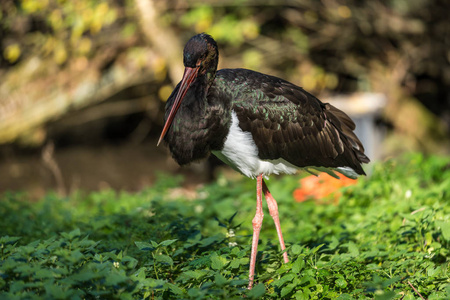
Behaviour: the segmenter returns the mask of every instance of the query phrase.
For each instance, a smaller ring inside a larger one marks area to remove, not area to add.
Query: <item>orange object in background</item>
[[[320,202],[326,202],[321,200],[328,197],[328,196],[333,195],[334,203],[337,204],[338,200],[342,193],[338,190],[343,187],[356,184],[357,180],[348,178],[342,175],[341,174],[341,179],[337,179],[325,173],[321,173],[318,177],[313,175],[303,178],[299,181],[301,186],[292,193],[294,197],[297,202],[301,202],[305,201],[309,199],[313,199],[320,200]]]

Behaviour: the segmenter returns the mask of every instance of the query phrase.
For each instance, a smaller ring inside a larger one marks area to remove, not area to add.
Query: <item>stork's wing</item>
[[[349,167],[359,174],[365,174],[360,164],[371,161],[364,153],[364,149],[360,141],[353,132],[355,124],[344,112],[327,103],[323,103],[315,97],[299,87],[279,78],[244,69],[225,69],[219,71],[217,75],[227,81],[232,81],[229,87],[233,94],[232,109],[236,112],[241,129],[251,133],[258,149],[260,159],[273,160],[281,158],[298,167],[325,167],[330,168]]]

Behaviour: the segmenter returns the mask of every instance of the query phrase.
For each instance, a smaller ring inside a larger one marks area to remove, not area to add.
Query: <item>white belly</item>
[[[261,160],[258,156],[258,150],[250,132],[246,132],[242,131],[238,124],[238,119],[236,113],[232,110],[232,121],[228,135],[221,151],[212,151],[213,154],[236,170],[248,177],[254,178],[261,174],[265,176],[272,174],[278,174],[282,173],[293,174],[299,169],[283,159],[271,160]]]

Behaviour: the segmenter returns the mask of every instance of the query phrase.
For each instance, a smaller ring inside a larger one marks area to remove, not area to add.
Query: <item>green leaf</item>
[[[232,259],[230,262],[230,267],[233,269],[239,268],[240,264],[240,259],[235,258],[237,259]]]
[[[20,238],[21,240],[21,237],[15,237],[4,236],[0,237],[0,245],[5,245],[12,244],[16,243]]]
[[[354,299],[351,295],[347,294],[342,294],[340,295],[338,295],[340,296],[336,298],[339,300],[352,300]]]
[[[348,250],[348,251],[352,257],[355,257],[359,255],[359,250],[355,243],[354,242],[351,242],[344,244],[341,246],[346,246]]]
[[[238,211],[236,211],[228,220],[228,224],[231,224],[236,215],[237,215]]]
[[[160,254],[155,256],[155,260],[161,263],[163,263],[167,264],[171,266],[173,265],[173,259],[170,257],[166,255]]]
[[[177,241],[179,240],[177,239],[173,239],[169,240],[166,240],[160,243],[159,245],[162,246],[168,246],[172,244]]]
[[[294,274],[290,273],[282,277],[278,280],[274,281],[272,284],[278,287],[280,287],[284,285],[286,283],[292,281],[295,276]]]
[[[380,295],[375,295],[375,300],[390,300],[395,298],[397,294],[396,292],[392,291],[387,291]]]
[[[227,283],[227,279],[221,274],[220,273],[216,273],[214,278],[215,282],[218,286],[221,286]]]
[[[301,253],[302,249],[303,248],[299,245],[296,244],[292,246],[291,249],[292,253],[295,255],[297,255]]]
[[[67,259],[73,263],[79,262],[80,261],[84,259],[84,254],[82,253],[77,249],[77,250],[72,251],[69,256],[66,256],[66,260]]]
[[[313,249],[312,249],[311,253],[314,254],[318,252],[325,244],[322,244],[318,246]]]
[[[314,285],[318,283],[317,282],[312,276],[308,275],[301,277],[301,279],[299,283],[298,284],[298,285],[302,285],[307,282],[308,282],[308,286]],[[303,273],[305,273],[304,271]]]
[[[281,293],[281,297],[283,298],[291,292],[296,285],[290,284],[282,288]]]
[[[202,299],[203,297],[206,293],[195,287],[192,287],[188,289],[187,292],[191,300],[192,299]]]
[[[210,259],[211,259],[211,268],[216,270],[220,270],[226,265],[227,261],[228,260],[224,257],[216,255],[218,254],[213,254]]]
[[[450,241],[450,221],[446,220],[435,220],[436,226],[440,227],[442,234],[443,238],[447,241]]]
[[[328,249],[331,250],[332,250],[336,249],[339,244],[339,240],[336,238],[338,237],[332,236],[330,244],[328,245]]]
[[[46,285],[45,288],[47,296],[48,297],[55,299],[63,299],[67,297],[67,296],[64,290],[63,291],[63,287],[56,285]]]
[[[145,267],[141,267],[135,274],[135,275],[137,278],[142,280],[146,278],[146,269]]]
[[[346,281],[342,278],[340,278],[335,281],[336,286],[338,286],[340,288],[345,288],[347,285],[347,281]]]
[[[247,296],[250,298],[254,299],[258,299],[264,296],[266,289],[265,291],[265,287],[263,283],[260,283],[255,286],[249,291],[247,292]]]
[[[383,281],[382,285],[384,288],[389,286],[396,282],[399,282],[397,281],[401,280],[401,276],[395,276],[387,280]]]
[[[200,243],[200,247],[205,247],[209,246],[214,243],[218,242],[222,242],[224,239],[224,235],[222,234],[216,234],[218,235],[211,236],[207,238],[201,240]]]
[[[211,263],[210,257],[206,256],[204,256],[197,259],[196,259],[189,263],[189,267],[190,266],[197,268],[203,268],[207,266],[210,266],[210,261]]]
[[[440,266],[436,268],[433,266],[431,266],[427,268],[427,275],[428,277],[432,277],[440,271],[441,271],[441,267]]]
[[[159,279],[148,278],[142,281],[141,282],[141,283],[144,287],[154,289],[160,289],[169,286],[166,286],[167,281]]]
[[[183,295],[184,293],[183,289],[182,289],[176,285],[168,282],[167,281],[164,285],[168,287],[169,287],[170,290],[174,293],[178,295]]]
[[[302,257],[300,257],[293,263],[292,268],[292,272],[297,274],[304,268],[305,264],[304,258]]]
[[[230,280],[229,283],[230,286],[240,286],[248,284],[248,280],[238,279],[232,279],[234,280]]]
[[[139,249],[139,250],[146,251],[151,251],[155,250],[155,247],[149,243],[148,242],[144,242],[136,241],[135,244]]]
[[[206,275],[209,272],[206,270],[190,270],[183,272],[179,277],[179,279],[185,281],[191,279],[199,279]]]
[[[78,282],[82,282],[89,281],[96,277],[96,274],[95,274],[89,270],[85,269],[84,268],[81,272],[74,274],[70,277],[71,279],[76,281]]]
[[[42,280],[43,279],[52,278],[54,277],[54,273],[50,270],[46,269],[41,269],[37,271],[36,271],[34,275],[35,278],[38,279]]]
[[[122,258],[122,262],[127,266],[127,268],[133,269],[137,266],[139,262],[138,260],[134,258],[129,256],[126,256]]]
[[[79,228],[77,228],[67,234],[63,235],[70,240],[74,240],[73,239],[80,236],[81,234],[81,232]]]
[[[110,251],[112,252],[107,252],[103,253],[104,256],[112,260],[117,261],[118,259],[118,258],[114,251]]]
[[[118,284],[127,280],[127,278],[126,276],[116,272],[111,272],[113,273],[109,273],[106,277],[105,284],[111,286],[117,285]]]

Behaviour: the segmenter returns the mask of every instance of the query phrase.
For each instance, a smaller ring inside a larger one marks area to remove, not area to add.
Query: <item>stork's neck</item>
[[[196,119],[198,118],[201,120],[202,116],[201,116],[206,108],[207,104],[207,99],[208,91],[212,83],[210,83],[208,79],[206,75],[198,76],[191,85],[184,98],[183,102],[181,103],[180,110],[175,118],[177,120],[178,114],[182,114],[186,111],[189,111],[195,114],[193,117]],[[199,120],[191,119],[194,122]]]
[[[211,65],[207,70],[206,75],[208,81],[210,85],[212,84],[215,78],[217,70],[218,63],[218,59],[215,59]]]
[[[207,73],[195,80],[187,92],[174,120],[165,137],[167,143],[174,159],[181,165],[205,158],[210,154],[211,150],[218,150],[222,148],[229,129],[231,114],[231,102],[221,97],[221,93],[212,83],[207,80]],[[170,111],[172,103],[172,101],[167,103],[166,111]]]
[[[192,109],[200,107],[204,108],[207,103],[207,96],[210,88],[214,82],[216,74],[217,63],[214,65],[209,67],[204,73],[199,75],[192,84],[187,93],[185,99],[182,104],[182,107],[189,107]],[[198,112],[201,113],[201,111]]]
[[[202,73],[197,79],[198,80],[202,81],[205,87],[206,94],[207,94],[209,89],[213,83],[216,75],[218,62],[218,60],[217,58],[215,59],[209,63],[209,65],[203,75]]]

